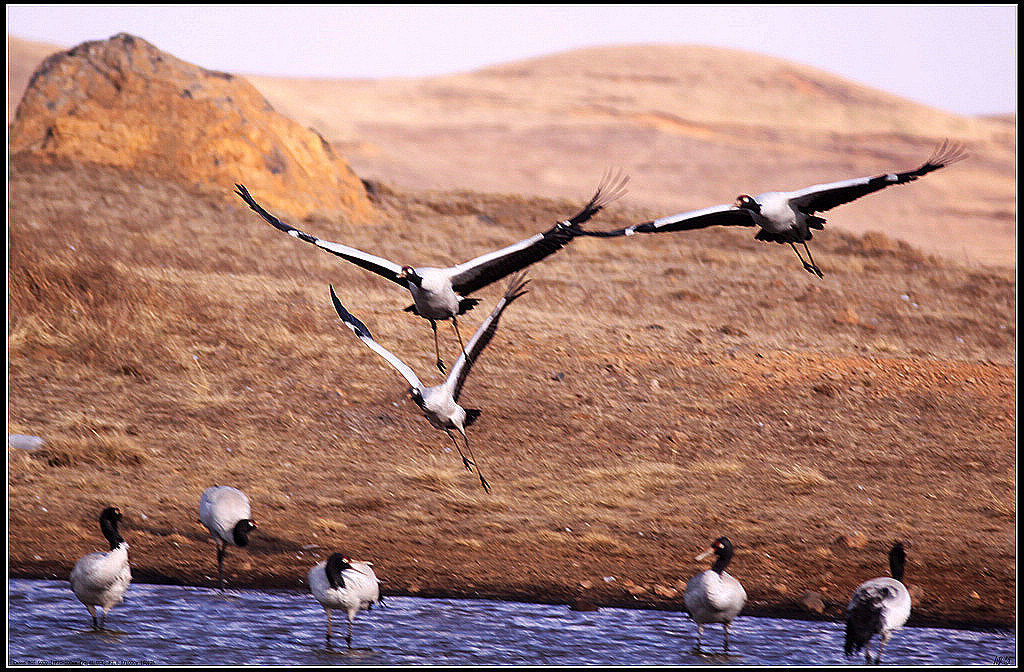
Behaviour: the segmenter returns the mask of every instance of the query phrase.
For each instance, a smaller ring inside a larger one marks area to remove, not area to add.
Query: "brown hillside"
[[[65,158],[116,166],[201,187],[206,192],[228,194],[234,182],[243,181],[265,193],[269,203],[300,218],[318,210],[339,210],[361,221],[371,216],[372,208],[360,179],[322,137],[275,112],[251,83],[232,75],[207,70],[180,60],[131,35],[120,34],[107,40],[90,42],[49,56],[32,75],[9,129],[9,153],[29,152],[52,159]]]
[[[494,491],[488,495],[405,395],[405,382],[352,336],[330,309],[328,283],[384,344],[433,382],[430,327],[402,310],[409,297],[375,276],[272,229],[247,210],[169,182],[118,170],[65,163],[46,166],[15,156],[10,185],[9,431],[45,437],[44,448],[8,448],[9,560],[12,575],[65,578],[76,557],[95,546],[95,512],[108,503],[122,507],[137,579],[208,585],[216,578],[213,545],[195,519],[198,496],[211,483],[231,483],[249,493],[261,529],[249,549],[229,555],[231,584],[298,588],[309,565],[338,549],[374,562],[390,594],[467,596],[681,608],[679,588],[700,566],[691,559],[711,538],[727,532],[738,546],[734,568],[751,594],[747,614],[796,614],[805,590],[823,594],[828,618],[837,618],[856,583],[882,572],[887,544],[900,537],[909,547],[908,581],[918,587],[914,623],[1015,624],[1015,294],[1013,274],[960,267],[881,236],[825,235],[816,251],[829,272],[821,282],[801,270],[790,253],[727,230],[707,230],[684,238],[584,239],[531,269],[532,292],[512,306],[469,380],[462,401],[484,411],[469,437]],[[357,227],[338,219],[309,219],[304,229],[394,258],[439,263],[461,260],[526,236],[575,210],[579,203],[460,193],[393,193],[381,188],[382,224]],[[599,219],[615,227],[651,214],[619,204]],[[503,287],[491,286],[462,324],[481,320]],[[448,328],[441,331],[448,354],[456,346]]]

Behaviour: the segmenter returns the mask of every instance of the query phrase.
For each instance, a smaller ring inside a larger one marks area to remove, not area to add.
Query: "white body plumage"
[[[776,234],[783,234],[793,230],[807,231],[806,215],[797,211],[790,200],[790,194],[779,192],[766,192],[755,197],[755,201],[760,204],[760,210],[750,213],[755,225],[769,232]]]
[[[237,545],[234,538],[234,530],[239,521],[251,519],[251,506],[248,497],[238,489],[228,486],[214,486],[206,489],[202,494],[199,507],[199,517],[204,526],[209,530],[212,536],[226,543]]]
[[[687,584],[684,599],[687,609],[695,621],[700,624],[717,623],[730,623],[740,612],[746,601],[746,592],[737,579],[726,572],[719,574],[713,570],[709,569],[691,578]]]
[[[114,507],[103,510],[100,519],[101,528],[112,549],[107,552],[92,552],[79,559],[70,575],[70,584],[75,595],[89,610],[94,628],[104,628],[107,613],[116,605],[121,603],[132,579],[128,555],[129,546],[120,536],[117,529],[117,523],[121,518],[120,512]],[[98,623],[96,607],[104,609]]]
[[[199,520],[209,530],[217,545],[219,581],[220,587],[224,589],[223,563],[228,544],[243,547],[248,544],[248,534],[258,526],[251,519],[251,508],[249,498],[238,489],[228,486],[211,486],[202,493],[199,506]]]
[[[728,627],[744,607],[747,597],[745,590],[736,578],[724,571],[731,560],[733,553],[733,546],[727,537],[719,537],[709,549],[697,557],[699,561],[713,553],[717,555],[717,559],[713,567],[694,576],[688,581],[684,595],[684,603],[688,612],[698,626],[697,650],[700,649],[704,625],[711,623],[722,623],[724,628],[724,649],[728,651]]]
[[[380,600],[379,581],[370,563],[354,562],[342,554],[335,553],[328,560],[322,561],[309,570],[307,578],[311,592],[324,609],[327,617],[327,643],[329,647],[332,634],[331,614],[334,609],[345,610],[348,622],[347,644],[351,649],[352,624],[357,613],[362,610],[369,609]]]
[[[878,577],[864,582],[857,587],[852,595],[847,611],[844,651],[848,657],[863,648],[867,662],[872,663],[869,641],[875,635],[881,636],[874,663],[880,662],[882,650],[894,631],[899,629],[908,621],[913,603],[908,590],[902,582],[906,557],[902,543],[896,542],[889,553],[891,577]]]
[[[450,269],[444,269],[425,267],[415,271],[422,279],[418,285],[411,281],[407,281],[407,286],[411,294],[417,314],[428,319],[437,320],[444,320],[451,319],[460,313],[460,306],[462,299],[453,288],[451,277],[452,273]]]

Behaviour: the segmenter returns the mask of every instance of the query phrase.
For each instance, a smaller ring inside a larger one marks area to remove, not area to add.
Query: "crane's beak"
[[[702,553],[695,558],[695,560],[699,561],[703,560],[714,553],[716,549],[714,547],[710,547]]]

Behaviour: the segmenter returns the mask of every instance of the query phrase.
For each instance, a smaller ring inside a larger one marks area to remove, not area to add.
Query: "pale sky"
[[[970,115],[1016,112],[1017,68],[1017,5],[324,5],[7,5],[7,35],[67,47],[125,32],[141,37],[160,49],[202,67],[239,74],[339,78],[417,77],[452,73],[589,46],[635,44],[692,44],[721,46],[780,57],[837,74],[851,80],[951,112]]]

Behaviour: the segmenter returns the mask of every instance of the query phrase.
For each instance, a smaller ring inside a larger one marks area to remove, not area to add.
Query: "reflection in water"
[[[702,654],[695,653],[696,627],[683,612],[606,608],[588,612],[571,611],[568,607],[482,600],[456,600],[386,597],[387,607],[359,613],[354,623],[353,649],[324,647],[324,611],[311,595],[293,591],[230,590],[223,594],[214,589],[132,584],[122,604],[111,612],[107,631],[92,631],[88,611],[75,599],[66,581],[9,580],[8,651],[9,663],[108,663],[342,665],[685,665],[862,664],[863,656],[848,659],[842,654],[843,624],[739,616],[730,629],[730,655],[721,654],[721,628],[706,628]],[[1016,643],[1013,632],[978,632],[930,628],[903,628],[887,643],[883,663],[951,665],[1016,663]]]

